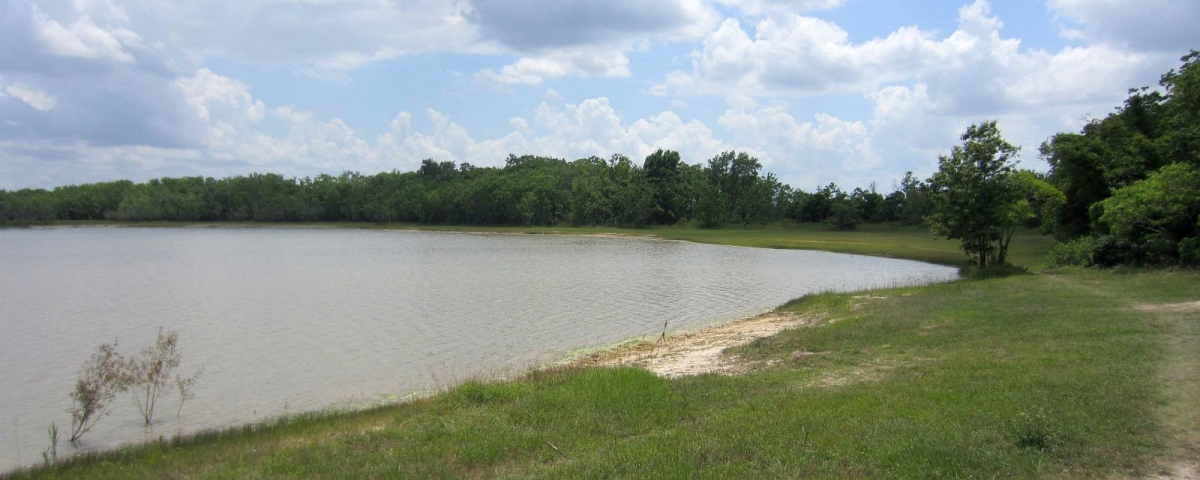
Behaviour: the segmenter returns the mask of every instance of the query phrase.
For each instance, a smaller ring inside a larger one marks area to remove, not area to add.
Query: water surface
[[[475,375],[505,375],[530,364],[555,359],[574,349],[607,344],[641,335],[657,335],[666,320],[671,330],[690,329],[751,315],[813,291],[859,289],[952,280],[954,269],[917,262],[816,252],[741,248],[639,238],[439,233],[334,229],[240,229],[79,228],[0,230],[0,459],[0,470],[39,461],[52,421],[65,433],[70,424],[68,396],[81,364],[100,343],[116,339],[127,355],[152,343],[159,326],[179,331],[184,373],[204,368],[193,399],[176,418],[177,397],[166,398],[150,431],[145,429],[129,398],[119,397],[111,414],[84,437],[83,448],[109,448],[134,441],[244,423],[286,413],[390,398],[445,386]],[[63,436],[60,453],[72,453]]]

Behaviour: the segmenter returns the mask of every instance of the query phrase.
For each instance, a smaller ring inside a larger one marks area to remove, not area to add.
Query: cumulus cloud
[[[958,28],[944,39],[915,27],[903,27],[882,38],[856,44],[849,41],[847,33],[837,25],[821,19],[792,13],[769,16],[758,20],[750,34],[738,19],[729,19],[704,39],[703,48],[695,54],[692,71],[675,70],[649,91],[661,95],[714,95],[749,94],[769,97],[870,91],[886,84],[913,81],[926,84],[934,95],[941,97],[941,109],[971,113],[1061,97],[1076,101],[1093,101],[1125,86],[1144,63],[1144,56],[1101,46],[1069,48],[1057,53],[1022,49],[1019,40],[1002,37],[1003,22],[991,14],[989,2],[979,0],[960,9]]]
[[[1190,45],[1193,49],[1200,45],[1200,29],[1196,28],[1197,19],[1200,19],[1200,3],[1193,1],[1163,0],[1121,1],[1050,0],[1047,5],[1059,18],[1063,35],[1069,38],[1119,47],[1129,47],[1134,49],[1164,52],[1178,56],[1187,52],[1177,50],[1182,45]]]
[[[699,121],[685,121],[673,112],[666,112],[629,122],[625,122],[605,97],[597,97],[574,104],[539,104],[532,119],[517,117],[510,119],[511,132],[492,139],[475,139],[467,130],[436,110],[425,112],[433,125],[432,133],[411,131],[411,114],[401,113],[392,124],[392,130],[379,138],[377,145],[380,158],[405,159],[413,167],[423,158],[449,159],[484,166],[500,166],[507,155],[527,153],[573,159],[595,156],[606,157],[614,153],[621,153],[640,160],[659,148],[677,150],[689,163],[701,162],[722,151],[734,148],[718,139],[712,130]]]
[[[784,105],[774,105],[759,108],[747,109],[734,108],[726,111],[717,121],[731,132],[734,141],[760,153],[765,167],[779,175],[800,183],[798,187],[812,188],[819,179],[843,181],[864,175],[880,166],[880,158],[873,148],[870,134],[864,122],[844,120],[827,114],[816,114],[812,121],[800,121],[787,111]],[[829,175],[834,171],[840,171],[838,175]]]
[[[139,43],[140,37],[135,33],[123,27],[101,27],[94,22],[93,18],[79,7],[76,17],[67,26],[50,17],[35,4],[31,8],[33,27],[40,42],[46,52],[53,55],[94,59],[109,59],[125,63],[133,62],[133,56],[125,50],[125,45]],[[111,16],[124,20],[123,10],[110,10]]]

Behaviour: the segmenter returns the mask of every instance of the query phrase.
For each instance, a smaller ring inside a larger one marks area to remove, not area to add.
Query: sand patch
[[[1187,462],[1176,462],[1171,468],[1171,472],[1163,472],[1149,478],[1156,480],[1200,480],[1200,469],[1196,464]]]
[[[1175,312],[1179,313],[1200,312],[1200,301],[1187,302],[1164,304],[1145,304],[1133,306],[1135,309],[1148,312]]]
[[[622,345],[580,358],[575,363],[588,366],[613,366],[634,365],[643,367],[663,377],[674,377],[714,373],[728,375],[742,374],[761,367],[770,366],[772,362],[751,362],[737,356],[725,355],[724,351],[729,348],[746,344],[756,339],[774,335],[784,330],[810,324],[811,319],[789,313],[771,312],[756,317],[695,331],[671,335],[660,341],[645,341]]]

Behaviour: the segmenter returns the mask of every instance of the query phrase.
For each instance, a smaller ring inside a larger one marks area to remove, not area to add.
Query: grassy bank
[[[961,252],[958,241],[935,238],[925,227],[872,224],[865,224],[852,231],[835,231],[822,224],[790,224],[782,226],[754,226],[746,228],[704,229],[685,227],[657,227],[641,229],[621,229],[609,227],[497,227],[321,222],[315,223],[191,222],[59,221],[48,225],[62,227],[85,226],[163,227],[344,228],[383,229],[490,233],[647,236],[701,243],[767,248],[804,249],[910,259],[955,266],[961,265],[966,258]],[[1054,243],[1052,238],[1029,231],[1020,231],[1012,243],[1010,257],[1013,263],[1028,266],[1035,265]]]
[[[430,477],[649,478],[702,477],[999,478],[1152,476],[1180,459],[1196,458],[1200,409],[1200,322],[1194,301],[1200,300],[1200,274],[1192,272],[1123,272],[1061,271],[988,280],[850,294],[815,294],[780,308],[818,319],[815,326],[788,331],[736,349],[742,357],[772,365],[739,378],[712,375],[666,380],[637,369],[561,368],[502,383],[470,382],[435,397],[354,414],[293,417],[268,425],[128,449],[20,475],[29,478],[276,478]],[[837,237],[765,231],[695,231],[665,229],[649,231],[663,237],[762,246],[787,246],[775,242],[843,241]],[[921,245],[910,232],[859,233],[854,253],[892,254]],[[886,245],[876,252],[863,245]]]

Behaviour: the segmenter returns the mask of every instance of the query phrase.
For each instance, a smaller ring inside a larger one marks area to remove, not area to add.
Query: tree
[[[1200,235],[1200,170],[1185,163],[1176,163],[1163,168],[1146,179],[1118,190],[1109,198],[1100,203],[1103,212],[1099,220],[1120,243],[1125,245],[1134,263],[1164,264],[1178,262],[1185,264],[1194,264],[1200,262],[1200,251],[1197,247],[1197,239]]]
[[[181,356],[177,350],[178,340],[178,333],[174,331],[165,334],[160,326],[155,344],[142,350],[138,356],[129,359],[124,372],[125,387],[132,391],[135,403],[147,426],[151,423],[158,400],[171,392],[179,381],[171,375],[180,364]]]
[[[927,222],[934,234],[951,239],[960,239],[964,253],[977,259],[978,267],[1004,264],[1014,222],[1012,211],[1019,195],[1012,179],[1015,168],[1012,159],[1020,150],[1002,138],[995,121],[986,121],[979,125],[971,125],[961,137],[963,145],[953,147],[951,155],[939,157],[939,170],[930,179],[932,210]]]
[[[82,367],[74,389],[70,394],[72,405],[70,411],[72,418],[72,426],[69,441],[76,442],[101,418],[108,414],[108,409],[116,394],[124,389],[124,358],[116,351],[117,341],[110,344],[102,344]]]
[[[645,158],[643,165],[644,174],[649,181],[654,203],[650,221],[656,224],[674,224],[680,217],[677,206],[680,202],[677,191],[679,169],[681,162],[679,152],[660,149]]]

